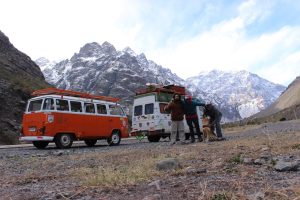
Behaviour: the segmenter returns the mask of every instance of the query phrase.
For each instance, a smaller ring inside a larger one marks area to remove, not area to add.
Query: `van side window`
[[[44,100],[43,106],[43,110],[54,110],[54,100],[52,98],[48,98]]]
[[[71,111],[74,112],[82,112],[82,107],[81,102],[71,101],[70,100]]]
[[[106,105],[98,104],[97,105],[97,113],[100,114],[107,114],[107,112]]]
[[[56,99],[56,106],[57,110],[62,111],[69,111],[69,105],[67,100]]]
[[[140,106],[135,106],[134,109],[134,116],[138,116],[142,115],[142,105],[138,105]]]
[[[109,105],[110,114],[113,115],[120,115],[124,116],[124,113],[120,106],[114,105]]]
[[[43,99],[38,100],[30,101],[30,103],[28,107],[28,112],[36,111],[41,110],[42,103]]]
[[[165,105],[166,107],[167,105],[167,103],[159,103],[160,111],[160,113],[164,114],[168,114],[169,113],[164,110]]]
[[[86,114],[87,113],[95,113],[95,108],[93,103],[85,103],[84,106]]]
[[[146,104],[145,107],[145,115],[148,114],[153,114],[154,112],[154,104],[152,103],[150,104]]]

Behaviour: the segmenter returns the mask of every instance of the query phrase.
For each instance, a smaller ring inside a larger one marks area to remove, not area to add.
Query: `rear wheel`
[[[159,136],[148,136],[148,141],[151,142],[159,142],[159,141],[161,137]]]
[[[111,136],[107,139],[107,141],[110,147],[111,146],[115,146],[119,145],[121,140],[120,133],[119,131],[113,131]]]
[[[72,146],[73,140],[73,136],[70,134],[62,133],[64,134],[60,134],[55,137],[55,143],[57,147],[62,149],[66,148],[70,148]]]
[[[43,149],[48,146],[49,142],[47,141],[33,141],[33,145],[38,149]]]
[[[87,139],[89,140],[84,140],[85,144],[90,147],[92,147],[96,144],[97,140],[95,139]]]

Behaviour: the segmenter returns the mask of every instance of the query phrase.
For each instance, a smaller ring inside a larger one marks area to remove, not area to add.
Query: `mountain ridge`
[[[185,80],[175,74],[169,69],[165,68],[146,58],[145,54],[136,54],[129,46],[120,51],[116,50],[112,44],[105,42],[101,45],[95,42],[85,44],[82,48],[69,59],[64,60],[58,63],[45,67],[45,64],[41,67],[45,76],[47,81],[59,88],[75,90],[104,95],[116,96],[123,99],[130,106],[136,90],[145,86],[146,83],[171,84],[183,85],[190,91],[192,95],[203,99],[207,102],[211,102],[217,105],[224,114],[224,121],[235,121],[255,113],[263,109],[275,100],[285,88],[264,80],[258,76],[245,71],[237,72],[234,77],[225,72],[215,70],[210,72],[206,72],[206,77],[203,77],[203,73]],[[232,81],[232,87],[236,88],[234,92],[226,91],[224,95],[220,92],[220,88],[230,87],[224,83],[224,79]],[[273,96],[258,86],[261,81],[266,90],[272,88]],[[255,93],[251,85],[259,89],[259,94]],[[248,75],[255,83],[246,82]],[[240,87],[241,82],[246,86]],[[245,93],[245,88],[250,94]],[[221,79],[212,78],[215,77],[221,77]],[[241,97],[243,97],[243,101],[240,101]],[[270,95],[264,95],[265,92]],[[240,79],[241,75],[244,79]],[[211,92],[212,89],[216,91]],[[213,88],[214,84],[216,88]]]

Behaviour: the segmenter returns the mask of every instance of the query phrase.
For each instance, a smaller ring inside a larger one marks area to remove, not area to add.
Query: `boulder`
[[[165,159],[160,161],[156,164],[156,169],[160,171],[164,171],[175,170],[181,168],[180,164],[178,160],[179,159],[171,158],[167,158],[169,159]]]

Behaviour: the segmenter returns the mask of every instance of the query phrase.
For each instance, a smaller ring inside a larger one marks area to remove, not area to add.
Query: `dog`
[[[202,119],[203,129],[203,141],[206,142],[217,141],[218,139],[214,133],[211,129],[209,122],[209,119],[205,117],[205,118]]]

